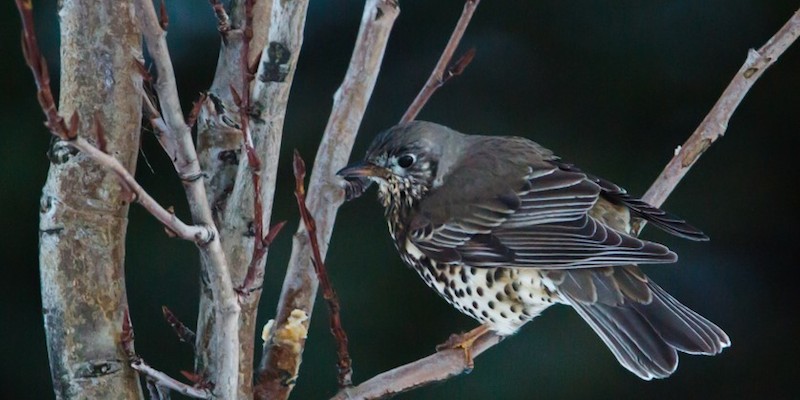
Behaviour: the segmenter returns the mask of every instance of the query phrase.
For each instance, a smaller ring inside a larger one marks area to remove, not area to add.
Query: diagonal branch
[[[471,61],[475,53],[473,48],[459,58],[452,66],[450,62],[470,22],[475,10],[479,4],[481,0],[467,0],[464,5],[463,11],[439,60],[427,81],[423,87],[400,120],[400,124],[413,121],[435,91],[451,78],[461,74],[466,67]]]
[[[656,206],[661,206],[680,181],[699,158],[717,139],[724,135],[731,117],[734,112],[747,93],[767,68],[771,66],[797,38],[800,33],[800,10],[798,10],[768,42],[758,50],[750,49],[746,60],[724,91],[719,99],[695,131],[679,149],[653,184],[643,197],[644,201]]]
[[[335,181],[334,173],[346,164],[369,99],[373,91],[390,32],[400,9],[395,0],[367,0],[365,6],[353,54],[343,82],[335,94],[333,108],[319,148],[310,179],[308,193],[308,208],[316,218],[321,253],[324,258],[337,210],[342,201],[342,190]],[[276,315],[276,331],[281,331],[288,324],[293,313],[304,313],[310,317],[318,285],[310,260],[311,249],[302,225],[294,237],[292,254],[286,274]],[[265,354],[259,374],[255,398],[264,399],[286,399],[296,382],[305,341],[300,339],[293,343],[269,340],[264,349]]]
[[[37,88],[37,98],[47,119],[46,124],[51,133],[83,153],[99,165],[113,172],[118,178],[127,191],[132,194],[133,200],[141,205],[165,226],[169,232],[183,239],[193,241],[199,244],[204,244],[213,238],[214,232],[203,226],[194,226],[188,225],[176,217],[174,213],[164,208],[141,187],[132,175],[119,160],[77,135],[77,131],[79,124],[77,114],[73,114],[70,120],[69,126],[59,114],[52,95],[47,64],[39,50],[34,29],[30,2],[16,0],[23,23],[23,52],[25,60],[32,72]],[[97,119],[94,124],[98,145],[104,148],[105,137]]]
[[[666,199],[688,170],[714,141],[724,134],[731,116],[741,101],[760,75],[793,43],[800,33],[800,10],[798,10],[780,30],[762,47],[757,51],[751,49],[745,62],[702,123],[676,154],[645,195],[644,200],[659,207]],[[352,388],[342,390],[333,399],[340,400],[373,399],[387,397],[433,383],[445,380],[468,370],[468,365],[461,352],[455,349],[448,349],[433,354],[427,357],[380,374]],[[476,356],[487,350],[499,342],[499,337],[494,334],[487,334],[476,340],[471,355]],[[640,230],[642,225],[635,229]]]

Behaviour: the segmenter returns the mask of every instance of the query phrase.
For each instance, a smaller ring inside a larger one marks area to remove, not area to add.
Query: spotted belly
[[[559,300],[557,296],[548,284],[548,280],[538,269],[486,268],[471,267],[461,264],[440,264],[426,256],[408,241],[405,249],[400,250],[401,256],[406,263],[416,270],[424,282],[458,310],[482,323],[490,326],[492,330],[502,335],[511,335],[523,325],[537,316],[545,309]]]

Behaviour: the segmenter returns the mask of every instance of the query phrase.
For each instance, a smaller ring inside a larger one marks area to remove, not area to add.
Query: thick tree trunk
[[[41,200],[40,241],[40,263],[44,319],[50,363],[56,398],[107,399],[140,399],[142,395],[138,379],[120,345],[120,333],[127,305],[124,268],[125,244],[129,197],[123,190],[117,177],[60,141],[54,141],[48,154],[51,164]],[[134,60],[142,57],[139,31],[135,19],[134,7],[131,1],[61,0],[59,12],[61,27],[61,74],[60,113],[67,119],[76,112],[80,119],[80,135],[94,142],[93,120],[102,125],[107,143],[106,150],[130,170],[134,170],[138,153],[141,115],[141,77],[135,68]]]

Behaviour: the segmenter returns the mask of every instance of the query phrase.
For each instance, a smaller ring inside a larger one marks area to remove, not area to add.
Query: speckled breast
[[[557,298],[547,286],[547,279],[536,269],[492,268],[483,268],[471,267],[460,264],[440,264],[423,254],[408,240],[405,248],[397,247],[404,262],[416,270],[425,283],[457,309],[484,324],[488,324],[496,332],[503,335],[510,335],[551,305]],[[412,249],[418,251],[406,251]]]

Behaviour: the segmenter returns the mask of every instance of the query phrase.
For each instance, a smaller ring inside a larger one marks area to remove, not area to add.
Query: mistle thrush
[[[643,379],[668,377],[677,367],[677,351],[693,354],[715,355],[731,343],[722,329],[677,301],[646,276],[636,265],[676,262],[677,256],[665,246],[630,235],[630,220],[635,217],[676,236],[701,241],[709,238],[683,220],[641,201],[613,183],[584,172],[554,155],[551,151],[525,138],[467,135],[430,122],[412,122],[384,131],[373,140],[364,160],[337,172],[355,187],[354,195],[360,195],[371,180],[378,183],[378,197],[383,206],[391,235],[403,261],[420,274],[425,283],[456,308],[501,335],[510,335],[554,303],[570,305],[591,326],[624,367]]]

